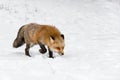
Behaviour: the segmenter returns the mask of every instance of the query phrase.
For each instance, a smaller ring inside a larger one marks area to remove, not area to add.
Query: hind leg
[[[47,50],[43,44],[39,42],[39,45],[41,49],[39,49],[40,53],[44,54],[45,52],[46,54]]]
[[[30,45],[31,44],[26,44],[25,53],[25,55],[29,56],[30,57],[31,57],[29,53]]]

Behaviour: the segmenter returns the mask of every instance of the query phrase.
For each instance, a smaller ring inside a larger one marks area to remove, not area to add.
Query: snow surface
[[[120,80],[120,0],[0,0],[0,41],[0,80]],[[35,22],[41,24],[49,24],[57,26],[60,30],[61,32],[65,34],[65,44],[66,42],[65,50],[65,54],[64,56],[60,56],[55,53],[55,58],[53,59],[48,58],[48,54],[43,55],[39,53],[38,48],[39,50],[39,46],[34,46],[30,51],[32,57],[30,58],[24,55],[24,50],[25,46],[23,46],[15,50],[12,46],[13,41],[16,37],[18,30],[21,26],[31,22]]]

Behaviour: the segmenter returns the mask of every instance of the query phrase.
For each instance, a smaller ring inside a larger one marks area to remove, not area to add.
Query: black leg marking
[[[28,44],[26,44],[25,52],[25,56],[26,55],[30,57],[31,57],[29,53],[30,45]]]
[[[55,58],[53,56],[53,52],[49,49],[48,48],[49,52],[49,58]]]
[[[47,50],[43,44],[39,42],[39,45],[41,49],[39,50],[41,54],[42,53],[43,54],[47,52]]]

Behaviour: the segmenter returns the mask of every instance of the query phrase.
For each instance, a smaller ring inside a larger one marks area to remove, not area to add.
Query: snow
[[[16,0],[0,0],[0,41],[1,46],[0,47],[0,80],[41,80],[39,79],[46,80],[120,80],[120,76],[119,78],[120,72],[120,21],[120,1],[118,0],[19,0],[19,2]],[[30,53],[33,57],[28,57],[24,55],[24,50],[25,46],[23,46],[17,49],[13,48],[12,45],[13,41],[16,37],[19,28],[23,25],[31,22],[35,22],[41,24],[49,24],[57,26],[60,30],[61,32],[65,34],[65,54],[64,56],[60,56],[56,53],[54,53],[55,58],[53,59],[48,58],[48,54],[40,54],[38,50],[40,46],[35,46],[30,49]]]

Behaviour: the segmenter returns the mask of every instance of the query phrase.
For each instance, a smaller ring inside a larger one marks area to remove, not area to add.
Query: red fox
[[[47,50],[45,46],[47,46],[48,47],[49,55],[50,58],[53,58],[53,52],[57,52],[60,55],[64,55],[64,45],[65,47],[64,40],[64,35],[60,33],[60,32],[55,26],[47,25],[42,25],[35,23],[29,23],[31,24],[27,24],[21,27],[18,32],[17,37],[14,41],[13,43],[13,47],[16,48],[17,48],[23,45],[24,44],[26,44],[25,52],[25,56],[26,55],[30,57],[32,56],[29,53],[29,51],[30,47],[31,47],[37,44],[39,45],[41,49],[39,49],[40,53],[44,54],[45,52],[46,54]]]

